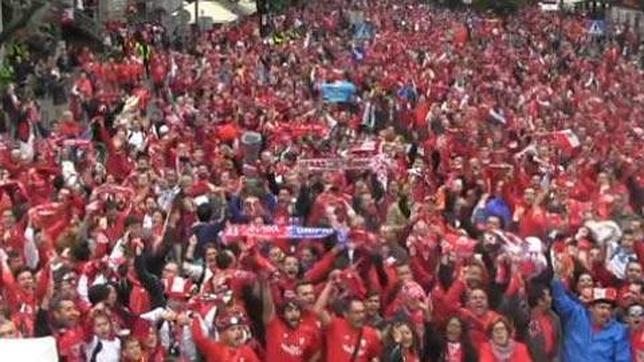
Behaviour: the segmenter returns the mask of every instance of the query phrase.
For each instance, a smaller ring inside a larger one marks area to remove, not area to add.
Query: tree
[[[29,7],[24,10],[19,18],[11,22],[0,34],[0,46],[4,45],[5,42],[9,39],[19,30],[27,25],[32,17],[50,3],[50,2],[39,0],[30,1],[32,2]]]

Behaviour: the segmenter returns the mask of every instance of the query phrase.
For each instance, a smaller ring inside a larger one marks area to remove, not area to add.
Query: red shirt
[[[222,343],[208,339],[204,334],[198,321],[194,319],[192,329],[193,339],[200,353],[206,357],[206,361],[211,362],[261,362],[253,350],[248,346],[242,346],[238,348],[232,348]]]
[[[293,362],[306,361],[310,360],[311,358],[320,347],[320,342],[317,327],[303,322],[295,329],[290,328],[282,319],[275,317],[266,326],[267,345],[266,356],[267,361]]]
[[[555,346],[555,334],[554,327],[552,321],[550,317],[547,313],[542,313],[536,316],[536,321],[539,327],[544,338],[544,347],[545,351],[548,356],[552,355],[553,350]]]
[[[519,222],[519,235],[523,238],[530,236],[542,237],[545,231],[544,229],[546,222],[546,216],[544,211],[539,207],[529,207],[525,212]]]
[[[340,362],[366,362],[380,356],[381,348],[381,343],[376,331],[370,327],[363,327],[362,339],[355,360],[351,361],[360,333],[360,329],[353,329],[346,320],[341,318],[333,318],[326,330],[326,353],[327,361]]]
[[[633,357],[633,362],[644,362],[644,330],[639,330],[631,333],[631,346]]]
[[[532,362],[532,359],[525,344],[517,342],[516,341],[514,350],[509,357],[509,360],[515,362]],[[495,356],[489,343],[484,343],[480,349],[480,362],[501,362]]]

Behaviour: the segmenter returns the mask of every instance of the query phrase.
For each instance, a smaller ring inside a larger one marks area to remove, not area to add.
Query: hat
[[[407,281],[402,285],[401,292],[406,297],[412,300],[423,300],[426,298],[426,294],[422,287],[417,282],[411,281]]]
[[[591,304],[601,302],[605,303],[616,304],[617,298],[617,293],[616,289],[612,288],[593,288],[592,295],[592,299]]]

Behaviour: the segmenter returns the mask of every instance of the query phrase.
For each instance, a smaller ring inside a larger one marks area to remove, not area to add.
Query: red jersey
[[[266,329],[267,342],[266,357],[267,361],[295,362],[311,360],[311,358],[320,347],[320,341],[317,326],[302,321],[297,328],[293,329],[288,326],[282,319],[275,317],[267,324]]]
[[[252,349],[248,346],[242,346],[238,348],[233,348],[226,345],[225,344],[208,339],[204,334],[198,321],[194,319],[192,326],[192,332],[194,341],[198,349],[206,358],[206,362],[260,362],[260,360]]]
[[[326,330],[326,353],[327,361],[340,362],[366,362],[371,360],[380,356],[381,350],[381,344],[380,339],[376,331],[370,327],[363,327],[362,338],[355,359],[351,360],[354,354],[354,350],[357,344],[360,333],[360,329],[353,329],[346,320],[341,318],[333,318]]]

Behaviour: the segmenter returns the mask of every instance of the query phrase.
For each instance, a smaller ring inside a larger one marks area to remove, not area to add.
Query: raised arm
[[[332,293],[334,292],[334,282],[332,277],[325,286],[314,305],[313,310],[318,316],[323,326],[328,326],[331,321],[331,317],[326,309],[327,306]]]
[[[266,325],[272,321],[275,316],[275,307],[274,302],[272,296],[271,289],[267,279],[262,276],[259,280],[260,294],[262,302],[262,322]]]
[[[581,311],[582,313],[584,307],[577,302],[572,299],[566,292],[565,288],[562,282],[559,277],[555,276],[551,284],[553,297],[554,306],[559,314],[563,319],[570,319],[574,313]]]
[[[199,352],[204,355],[209,355],[209,352],[214,352],[216,349],[216,343],[210,340],[204,333],[201,324],[201,319],[196,317],[192,319],[191,333],[196,346]]]
[[[142,253],[142,246],[136,246],[136,255],[134,264],[137,276],[143,286],[148,292],[151,298],[152,307],[164,307],[166,303],[164,293],[163,286],[158,278],[147,270],[145,263],[145,259]]]

